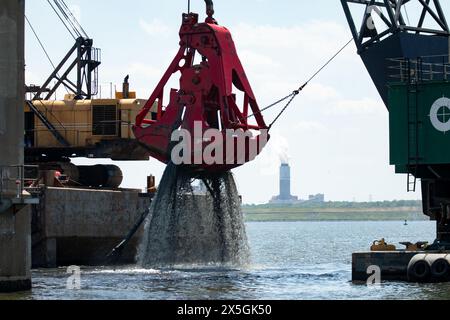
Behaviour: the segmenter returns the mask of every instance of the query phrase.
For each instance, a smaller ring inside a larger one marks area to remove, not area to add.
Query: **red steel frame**
[[[194,122],[201,122],[203,131],[210,129],[220,129],[225,137],[225,130],[230,129],[236,130],[241,129],[245,132],[254,131],[268,130],[245,72],[239,58],[231,35],[228,29],[218,25],[210,11],[205,23],[198,23],[198,14],[191,13],[183,15],[183,21],[180,32],[180,49],[148,101],[136,119],[136,123],[133,129],[136,137],[149,151],[151,156],[165,163],[169,163],[173,144],[171,140],[172,133],[180,128],[188,130],[194,136]],[[212,164],[197,164],[198,169],[209,171],[218,171],[229,170],[243,164],[236,163],[239,156],[235,150],[234,155],[230,155],[236,160],[234,164],[226,164],[225,159],[222,163]],[[171,89],[169,104],[164,109],[164,90],[170,78],[179,71],[181,73],[180,84],[180,89]],[[239,108],[236,102],[236,96],[233,92],[233,85],[244,94],[243,106]],[[248,139],[255,139],[258,144],[258,155],[264,146],[261,134]],[[246,140],[245,163],[254,159],[249,158],[248,149],[249,141]],[[202,62],[194,66],[194,58],[197,53],[202,57]],[[254,124],[250,124],[248,116],[254,116]],[[148,114],[152,114],[152,119],[147,119]],[[224,145],[224,159],[227,158]]]

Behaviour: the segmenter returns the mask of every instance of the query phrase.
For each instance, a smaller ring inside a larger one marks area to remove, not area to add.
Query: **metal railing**
[[[399,58],[387,59],[388,76],[391,81],[396,82],[403,82],[417,83],[431,81],[445,81],[450,80],[450,55],[440,55],[438,56],[425,56],[413,59],[405,58]]]
[[[27,183],[32,184],[38,180],[39,172],[39,167],[31,165],[14,165],[10,166],[0,166],[0,203],[7,195],[9,199],[15,193],[14,198],[23,200],[24,197],[23,192],[25,189]],[[13,192],[14,186],[15,184],[15,192]]]

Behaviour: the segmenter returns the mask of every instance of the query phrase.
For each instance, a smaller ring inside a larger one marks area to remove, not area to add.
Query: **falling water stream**
[[[239,267],[249,263],[249,252],[240,199],[232,173],[228,172],[201,177],[208,191],[202,194],[194,192],[192,184],[196,177],[189,169],[169,164],[164,173],[156,196],[152,204],[151,211],[145,226],[144,236],[138,254],[138,263],[145,268],[184,266],[184,265]]]

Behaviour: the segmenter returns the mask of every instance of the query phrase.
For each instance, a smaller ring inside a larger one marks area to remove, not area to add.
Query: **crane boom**
[[[448,54],[449,50],[448,38],[450,34],[450,30],[439,0],[433,0],[434,7],[429,1],[416,1],[420,6],[421,14],[416,24],[404,17],[406,5],[412,1],[396,0],[383,1],[365,0],[340,0],[358,51],[381,97],[388,108],[388,90],[387,85],[389,81],[386,64],[387,60],[401,57],[413,59],[422,56],[440,55]],[[427,18],[431,19],[436,27],[428,28],[423,24]],[[364,9],[362,17],[360,11],[358,16],[353,12],[358,7]],[[356,24],[360,20],[360,24]]]

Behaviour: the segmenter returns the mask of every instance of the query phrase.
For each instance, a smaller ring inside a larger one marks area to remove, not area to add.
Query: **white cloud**
[[[28,85],[40,85],[43,80],[39,77],[33,72],[27,69],[25,71],[25,83]]]
[[[248,50],[242,50],[239,54],[241,59],[247,61],[247,67],[263,67],[267,68],[268,67],[279,67],[280,63],[274,60],[273,58],[263,54]]]
[[[255,161],[256,168],[258,168],[259,174],[262,176],[275,176],[278,172],[280,164],[286,162],[290,162],[291,158],[290,151],[289,140],[277,131],[275,130],[270,133],[271,137],[268,144],[259,157]]]
[[[334,22],[314,20],[305,22],[299,25],[289,26],[255,25],[244,23],[240,23],[230,29],[233,35],[237,49],[256,96],[261,106],[268,105],[285,96],[300,86],[326,62],[344,44],[349,40],[350,34],[344,26]],[[341,93],[335,83],[328,84],[323,81],[331,82],[331,77],[325,77],[332,72],[333,63],[328,68],[323,70],[321,74],[309,84],[297,99],[295,103],[307,108],[323,108],[324,104],[336,103],[335,100],[342,99]],[[346,66],[348,74],[354,74],[353,69],[359,70],[360,65]],[[341,60],[346,55],[351,56],[351,50],[346,50],[339,56]]]
[[[310,134],[327,132],[327,126],[320,122],[314,121],[299,121],[295,127],[295,129],[303,133]]]
[[[78,5],[73,4],[69,4],[68,7],[70,11],[74,16],[77,21],[81,24],[82,22],[82,11],[80,6]]]
[[[166,35],[170,32],[171,32],[171,28],[160,20],[158,19],[154,19],[150,22],[145,21],[144,19],[140,19],[139,22],[140,27],[148,34],[152,36],[158,36],[158,37]]]
[[[255,48],[266,48],[269,50],[278,50],[281,52],[285,50],[302,48],[304,50],[315,52],[320,48],[321,52],[332,51],[335,49],[335,45],[340,43],[342,38],[349,40],[348,31],[340,24],[329,21],[312,20],[304,23],[300,25],[279,27],[270,25],[253,25],[245,23],[241,23],[231,29],[235,39],[239,44]],[[328,38],[327,41],[322,41],[325,34]],[[297,55],[302,52],[296,51]]]
[[[350,100],[346,99],[337,101],[335,105],[328,109],[324,111],[325,114],[330,115],[367,115],[382,114],[386,112],[386,109],[384,105],[381,101],[369,98],[364,98],[357,100]]]
[[[144,76],[150,78],[155,78],[162,77],[162,72],[164,71],[160,68],[147,64],[138,62],[134,62],[129,65],[127,69],[129,72],[135,76]]]
[[[318,102],[320,103],[326,101],[331,101],[337,99],[339,99],[340,95],[336,88],[326,85],[319,83],[310,83],[304,90],[301,94],[301,98],[314,102]]]

